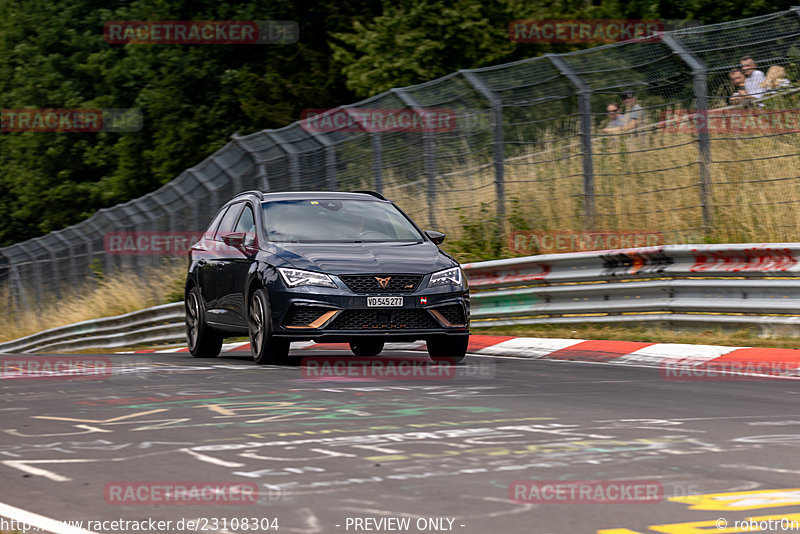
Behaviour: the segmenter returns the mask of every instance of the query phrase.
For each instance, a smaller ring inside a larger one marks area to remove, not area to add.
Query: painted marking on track
[[[183,448],[185,449],[180,449],[181,452],[187,453],[199,460],[216,465],[233,468],[240,468],[245,466],[245,464],[236,462],[231,462],[219,459],[211,456],[205,455],[187,448]]]
[[[741,464],[725,464],[720,466],[721,467],[739,469],[755,470],[772,472],[786,474],[800,474],[800,470],[792,470],[760,466]]]
[[[84,423],[95,423],[100,424],[105,423],[109,423],[156,413],[167,411],[167,409],[158,409],[154,410],[141,412],[104,420],[82,419],[69,418],[49,416],[33,416],[33,418],[40,419],[66,421]]]
[[[51,460],[5,460],[1,462],[4,464],[35,476],[40,476],[56,482],[68,482],[73,479],[41,468],[35,467],[29,464],[37,464],[41,463],[52,464],[79,463],[88,463],[101,461],[103,460],[85,459],[55,459]]]
[[[575,339],[568,339],[546,338],[539,339],[519,338],[513,338],[494,345],[479,349],[481,355],[488,355],[519,359],[520,357],[525,358],[541,358],[554,352],[583,342],[585,340]],[[511,356],[506,356],[509,351],[519,355]]]
[[[0,502],[0,516],[12,519],[18,522],[27,524],[41,530],[55,534],[96,534],[94,532],[66,524],[62,522],[12,506]]]
[[[689,510],[727,511],[750,510],[762,508],[800,505],[800,488],[780,489],[709,494],[669,498],[673,502],[691,504]]]

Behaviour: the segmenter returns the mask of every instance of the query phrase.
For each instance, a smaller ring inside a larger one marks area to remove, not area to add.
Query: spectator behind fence
[[[744,106],[749,105],[753,98],[754,97],[749,96],[746,87],[746,78],[743,72],[739,69],[735,69],[729,72],[729,77],[734,91],[728,102],[733,105],[739,105]]]
[[[607,112],[609,121],[607,126],[601,131],[604,133],[616,133],[622,130],[623,124],[619,114],[619,105],[612,103],[607,106]]]
[[[745,87],[749,96],[756,100],[760,100],[763,96],[765,91],[761,86],[765,79],[765,76],[763,72],[757,69],[757,65],[751,56],[745,56],[740,61],[741,69],[745,76]]]
[[[783,88],[791,86],[791,83],[786,76],[786,72],[784,68],[780,66],[771,66],[768,70],[764,81],[759,85],[768,93],[773,93]]]
[[[622,130],[631,130],[641,126],[643,119],[643,109],[636,101],[636,95],[632,92],[624,92],[622,95],[623,102],[625,106],[625,113],[620,118],[623,124]]]

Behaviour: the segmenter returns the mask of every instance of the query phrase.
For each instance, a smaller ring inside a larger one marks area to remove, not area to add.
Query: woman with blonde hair
[[[772,92],[782,88],[788,87],[792,84],[786,77],[786,73],[784,68],[780,66],[771,66],[768,70],[764,81],[760,85],[769,92]]]

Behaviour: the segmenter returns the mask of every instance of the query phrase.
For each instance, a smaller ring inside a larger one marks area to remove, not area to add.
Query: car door
[[[215,258],[216,248],[214,244],[214,236],[223,218],[231,207],[225,207],[217,213],[207,229],[197,242],[192,245],[191,252],[192,269],[195,274],[198,287],[203,301],[203,305],[206,310],[210,309],[214,300],[212,289],[215,283],[214,278],[214,272],[216,268]]]
[[[254,210],[250,203],[245,203],[233,231],[235,235],[244,234],[244,240],[241,246],[233,246],[223,243],[224,258],[220,257],[220,300],[219,307],[224,310],[224,318],[231,324],[239,326],[247,326],[247,306],[245,301],[248,272],[256,254],[257,246],[257,236]]]
[[[222,235],[233,231],[242,209],[244,202],[232,204],[223,217],[213,237],[205,242],[208,254],[206,264],[201,267],[203,290],[207,300],[207,307],[208,321],[216,323],[229,324],[231,319],[227,317],[227,311],[224,306],[224,300],[227,290],[224,286],[225,282],[223,268],[229,260],[228,248],[222,240]]]

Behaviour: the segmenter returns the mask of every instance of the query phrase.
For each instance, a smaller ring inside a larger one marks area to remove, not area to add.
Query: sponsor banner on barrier
[[[552,480],[529,480],[525,481],[513,481],[508,488],[508,498],[516,503],[555,504],[641,504],[662,502],[664,495],[664,489],[662,483],[656,480],[592,480],[574,481]]]
[[[665,31],[664,23],[660,20],[612,19],[578,20],[556,19],[546,19],[542,20],[514,20],[509,23],[509,37],[511,41],[522,43],[611,43],[634,40],[646,40],[650,42],[661,41],[660,32]]]
[[[331,109],[308,109],[302,111],[300,125],[305,131],[318,133],[331,132],[379,132],[383,133],[398,132],[444,132],[453,131],[456,126],[456,115],[454,110],[443,108],[335,108]]]
[[[517,254],[543,254],[616,249],[649,247],[663,244],[663,233],[655,231],[594,231],[544,230],[534,231],[513,231],[508,238],[508,246],[511,251]]]
[[[187,505],[191,506],[206,505],[250,505],[259,502],[259,491],[258,484],[247,482],[171,481],[120,481],[107,483],[104,488],[104,495],[106,504],[127,506],[136,505]]]
[[[47,356],[3,356],[0,360],[0,379],[28,379],[51,380],[72,380],[76,379],[95,380],[102,380],[110,377],[112,373],[112,367],[111,360],[107,357],[83,355],[74,357],[68,356],[51,357]]]
[[[800,269],[800,264],[790,248],[773,248],[765,246],[739,250],[713,250],[693,249],[691,253],[694,257],[694,263],[689,270],[693,272],[713,272],[717,271],[726,272],[751,271],[762,272],[776,271],[780,272],[787,271],[796,271]]]
[[[175,20],[118,20],[105,22],[103,30],[104,40],[110,44],[293,44],[299,40],[299,27],[296,21],[287,20],[253,21]]]
[[[0,131],[7,133],[30,132],[61,132],[84,133],[111,132],[133,132],[140,131],[143,126],[143,119],[141,110],[137,108],[119,109],[77,108],[8,108],[0,110]]]
[[[780,110],[738,109],[726,109],[724,110],[687,110],[665,111],[661,113],[659,125],[664,131],[674,133],[695,133],[699,132],[728,134],[735,133],[760,134],[785,133],[800,133],[800,109]]]

